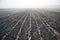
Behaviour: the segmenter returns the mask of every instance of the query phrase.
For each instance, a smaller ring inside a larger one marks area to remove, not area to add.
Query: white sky
[[[47,8],[56,6],[60,6],[60,0],[1,0],[0,4],[0,8]]]

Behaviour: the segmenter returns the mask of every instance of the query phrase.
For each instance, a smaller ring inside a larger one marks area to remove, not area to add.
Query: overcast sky
[[[0,0],[0,8],[51,8],[60,7],[60,0]]]

